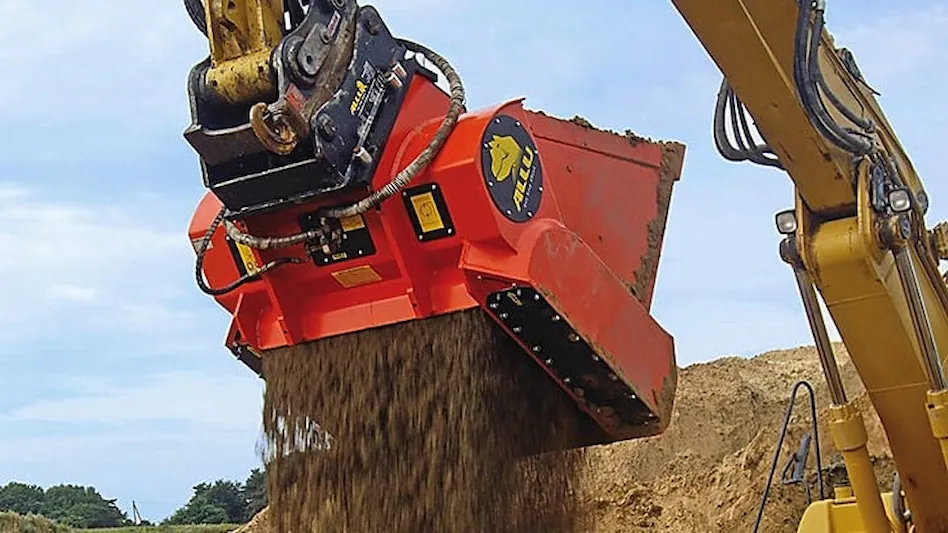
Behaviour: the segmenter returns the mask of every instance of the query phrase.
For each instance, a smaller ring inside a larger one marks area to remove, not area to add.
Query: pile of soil
[[[270,492],[280,495],[247,533],[318,531],[532,531],[609,533],[645,531],[696,532],[752,530],[793,384],[807,379],[816,391],[826,490],[831,495],[834,467],[840,463],[825,423],[828,397],[815,350],[808,347],[771,352],[750,359],[730,357],[681,369],[673,419],[667,433],[657,437],[590,448],[563,456],[550,455],[526,467],[534,474],[532,480],[505,457],[524,437],[552,438],[569,430],[561,427],[534,428],[536,410],[567,409],[550,390],[551,405],[541,407],[534,373],[528,358],[489,350],[499,340],[483,333],[491,328],[471,314],[440,318],[438,339],[429,330],[395,331],[380,328],[372,341],[359,336],[360,350],[353,353],[355,337],[313,346],[311,357],[271,357],[267,367],[279,377],[267,399],[268,430],[274,432],[276,412],[292,412],[290,426],[301,427],[308,416],[329,421],[337,429],[333,438],[349,443],[332,452],[309,453],[304,461],[271,465]],[[778,476],[811,424],[805,390],[801,389],[764,514],[762,532],[793,531],[809,501],[802,485],[781,485]],[[845,350],[837,344],[836,352],[848,394],[863,408],[881,488],[887,488],[894,473],[884,435]],[[819,496],[811,453],[808,472],[813,498]],[[349,364],[332,363],[333,372],[318,360],[349,357]],[[416,413],[403,410],[406,400],[424,407]],[[300,528],[301,524],[317,524],[317,529]],[[402,444],[394,448],[393,432]]]
[[[794,383],[806,379],[816,391],[820,444],[826,494],[832,495],[832,485],[841,475],[841,459],[835,452],[826,422],[829,400],[817,354],[813,347],[770,352],[750,359],[731,357],[682,369],[671,427],[661,436],[588,449],[589,466],[583,480],[582,531],[592,533],[667,531],[677,533],[715,531],[752,532]],[[771,533],[794,531],[808,503],[806,491],[801,484],[781,485],[780,478],[783,467],[800,445],[800,438],[812,427],[806,389],[800,389],[759,531]],[[885,436],[845,349],[837,344],[835,350],[849,398],[854,398],[864,415],[880,488],[889,488],[894,470]],[[810,489],[815,499],[819,494],[814,465],[816,458],[811,451],[808,466]]]

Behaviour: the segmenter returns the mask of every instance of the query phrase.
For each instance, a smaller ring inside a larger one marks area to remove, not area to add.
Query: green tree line
[[[39,486],[14,481],[0,487],[0,512],[12,512],[21,515],[38,515],[73,528],[84,529],[131,526],[134,522],[115,504],[116,499],[106,499],[93,487],[62,484],[45,489]],[[245,523],[266,506],[267,501],[264,471],[255,468],[243,482],[219,479],[211,483],[204,482],[194,486],[191,499],[161,523],[169,525],[228,524]]]

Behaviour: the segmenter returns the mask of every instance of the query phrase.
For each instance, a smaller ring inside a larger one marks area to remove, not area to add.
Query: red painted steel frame
[[[662,432],[669,420],[677,377],[673,340],[649,314],[672,182],[680,176],[683,146],[633,139],[523,109],[519,100],[464,114],[438,157],[409,187],[433,182],[441,189],[455,232],[444,238],[420,243],[403,200],[395,196],[364,216],[377,253],[327,266],[285,265],[217,300],[234,317],[228,341],[246,344],[260,352],[324,337],[486,305],[487,294],[518,284],[536,287],[658,417],[646,434]],[[513,116],[531,132],[542,164],[543,180],[542,202],[535,217],[525,223],[510,222],[493,204],[482,174],[481,145],[486,126],[498,113]],[[429,80],[415,78],[379,164],[374,185],[380,187],[415,157],[429,141],[448,107],[448,97]],[[228,284],[240,274],[221,227],[214,235],[204,263],[205,275],[212,288]],[[284,235],[298,232],[297,214],[315,210],[317,203],[250,218],[246,229],[257,235]],[[188,231],[193,242],[202,236],[221,206],[210,192],[200,202]],[[333,273],[371,267],[380,280],[348,289],[342,286]],[[260,264],[281,256],[306,256],[302,247],[254,252]],[[608,432],[608,420],[597,419]],[[350,198],[336,197],[334,204]]]

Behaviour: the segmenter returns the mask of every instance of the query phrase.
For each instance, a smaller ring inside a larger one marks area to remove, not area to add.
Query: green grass
[[[77,531],[100,533],[225,533],[237,529],[240,525],[228,524],[210,525],[168,526],[138,527],[107,528],[88,530],[74,530]]]
[[[92,533],[196,533],[225,533],[236,529],[241,526],[237,524],[217,524],[206,526],[161,526],[139,527],[115,527],[99,529],[77,529],[76,532],[85,531]]]
[[[45,518],[37,516],[23,516],[7,512],[0,512],[0,533],[79,533],[83,532],[96,533],[226,533],[237,529],[240,525],[232,524],[210,525],[163,526],[135,527],[105,528],[86,530],[73,529],[66,526],[54,523]]]
[[[0,532],[7,533],[70,533],[70,528],[52,522],[42,517],[30,515],[26,516],[21,516],[13,513],[5,512],[0,512]]]

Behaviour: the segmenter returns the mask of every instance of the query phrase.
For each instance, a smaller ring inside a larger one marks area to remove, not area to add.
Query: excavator
[[[581,446],[661,435],[670,423],[677,382],[674,340],[649,314],[672,191],[682,172],[684,145],[596,129],[584,121],[555,118],[513,100],[478,110],[467,110],[462,80],[448,60],[423,45],[393,35],[377,9],[348,0],[184,0],[188,13],[209,42],[209,56],[190,71],[188,86],[191,124],[183,135],[199,157],[205,192],[190,222],[189,235],[196,252],[196,283],[233,317],[225,343],[234,356],[257,374],[268,351],[334,336],[480,308],[577,404],[587,428],[576,442]],[[794,276],[819,355],[831,401],[829,423],[833,444],[844,460],[849,485],[809,505],[797,526],[798,532],[948,532],[948,384],[943,367],[948,345],[948,285],[937,267],[948,255],[948,224],[925,225],[930,198],[850,50],[836,45],[825,24],[826,0],[671,0],[723,76],[713,116],[713,141],[724,159],[781,169],[794,183],[793,207],[775,215],[780,255]],[[884,428],[899,476],[893,490],[880,490],[868,452],[864,416],[845,391],[832,350],[820,298],[840,334]]]

